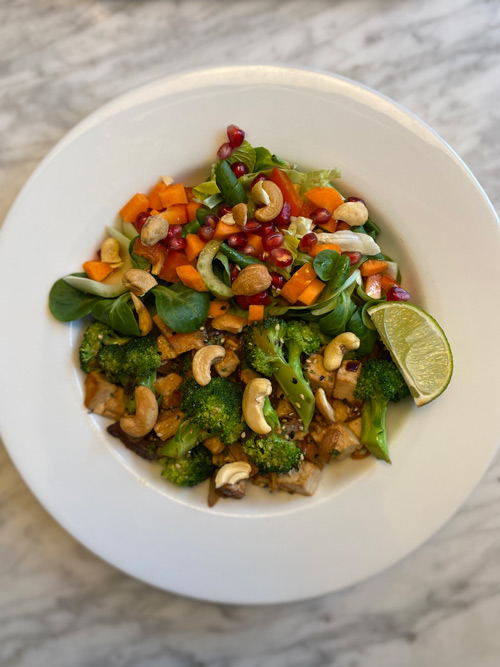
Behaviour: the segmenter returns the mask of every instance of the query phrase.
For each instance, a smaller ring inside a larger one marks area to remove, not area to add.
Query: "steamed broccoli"
[[[287,473],[293,468],[298,469],[303,457],[301,450],[291,441],[273,432],[269,436],[253,435],[243,443],[243,450],[254,464],[257,466],[262,473]]]
[[[181,422],[174,436],[167,441],[161,448],[159,453],[164,456],[175,459],[179,459],[185,457],[187,453],[197,445],[202,440],[210,436],[204,433],[191,419],[186,419]]]
[[[318,351],[321,341],[315,326],[304,321],[294,320],[285,321],[277,318],[269,318],[262,322],[256,322],[246,329],[244,337],[245,352],[246,358],[251,367],[259,373],[268,377],[274,376],[298,413],[307,429],[310,424],[314,414],[315,402],[314,396],[309,384],[302,372],[301,357],[302,352],[308,355]]]
[[[79,350],[79,356],[81,369],[85,372],[89,373],[94,370],[98,370],[99,366],[97,360],[97,356],[101,348],[108,345],[122,345],[128,342],[131,337],[125,337],[117,333],[107,325],[95,320],[86,330],[83,335]]]
[[[389,401],[397,402],[409,395],[409,390],[397,367],[392,360],[374,359],[365,360],[353,395],[364,401],[362,412],[362,426],[361,443],[377,458],[390,462],[386,432],[386,414]]]
[[[125,386],[131,380],[139,380],[151,376],[161,364],[160,354],[154,336],[133,337],[123,345],[105,345],[99,349],[96,359],[98,368],[104,373],[109,381]]]
[[[202,445],[194,448],[180,459],[168,458],[160,460],[163,466],[162,475],[174,484],[180,486],[187,486],[192,487],[202,482],[211,476],[215,469],[210,452]]]
[[[230,444],[239,439],[243,427],[242,420],[242,401],[243,391],[239,385],[225,378],[213,378],[207,386],[200,386],[194,379],[188,379],[182,384],[183,396],[182,409],[188,418],[208,437],[212,435],[218,435],[224,444]]]

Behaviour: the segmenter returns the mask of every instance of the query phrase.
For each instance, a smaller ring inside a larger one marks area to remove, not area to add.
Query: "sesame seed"
[[[295,378],[293,378],[292,381],[293,384],[297,384],[298,382],[299,381]]]
[[[304,394],[301,393],[300,396],[301,399],[304,400],[305,400],[305,398]]]
[[[323,381],[325,378],[324,374],[323,376],[322,374],[319,379],[321,381]]]
[[[240,436],[243,440],[246,436],[246,433],[243,431],[240,435]]]
[[[294,404],[296,405],[296,407],[300,409],[301,408],[301,404],[299,403]]]

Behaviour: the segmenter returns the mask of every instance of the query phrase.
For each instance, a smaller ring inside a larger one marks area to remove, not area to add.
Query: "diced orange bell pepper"
[[[185,286],[200,292],[209,291],[205,284],[200,274],[196,268],[188,264],[189,265],[183,265],[176,267],[176,271],[178,276],[181,281]]]
[[[187,215],[188,219],[189,222],[194,221],[196,218],[196,214],[197,210],[201,207],[201,204],[197,203],[198,202],[189,201],[186,206]]]
[[[250,305],[248,313],[248,326],[254,322],[263,321],[264,317],[264,305]]]
[[[274,182],[280,189],[282,193],[284,201],[290,203],[290,212],[292,216],[298,216],[302,208],[304,202],[297,191],[292,182],[286,173],[276,167],[274,167],[270,175],[270,180]]]
[[[167,253],[167,249],[160,242],[152,246],[147,246],[142,243],[140,237],[135,240],[133,248],[134,253],[149,260],[152,265],[152,272],[156,275],[161,271],[165,261]]]
[[[326,243],[327,244],[316,243],[309,252],[309,255],[314,258],[323,250],[334,250],[340,254],[341,250],[340,246],[336,244]]]
[[[157,214],[162,217],[168,221],[170,225],[182,225],[188,223],[188,217],[186,207],[186,205],[182,204],[177,204],[169,207],[164,211]]]
[[[185,265],[190,263],[184,251],[179,251],[169,250],[166,259],[159,276],[162,279],[169,282],[178,282],[179,278],[175,269],[179,266]]]
[[[206,244],[197,234],[186,234],[186,243],[187,243],[185,251],[188,258],[191,261],[198,257],[199,254]]]
[[[175,205],[182,204],[187,204],[188,202],[186,194],[184,187],[182,183],[178,183],[167,186],[164,191],[159,192],[159,195],[163,208],[167,208]]]
[[[104,280],[113,270],[109,263],[104,262],[95,260],[97,261],[88,261],[83,264],[83,268],[88,277],[96,281],[100,282]]]
[[[227,313],[229,310],[230,303],[223,301],[212,300],[210,304],[208,312],[208,317],[214,318]]]
[[[224,240],[233,234],[238,232],[239,228],[235,225],[229,225],[219,220],[216,226],[215,231],[213,238],[216,240]]]
[[[343,202],[343,198],[337,190],[331,187],[315,187],[305,193],[305,197],[319,208],[323,208],[327,210],[332,214]]]
[[[263,253],[263,248],[262,237],[261,237],[256,234],[248,234],[248,244],[252,245],[254,247],[255,251],[255,255],[257,256]]]
[[[302,292],[316,279],[317,275],[312,266],[308,262],[299,268],[285,284],[281,290],[280,295],[284,298],[291,304],[295,304]]]
[[[343,221],[338,221],[337,228],[336,226],[336,231],[350,230],[351,229],[350,225]]]
[[[399,283],[394,279],[388,275],[384,273],[381,278],[381,288],[383,292],[387,292],[390,287],[397,286],[395,287],[400,287]]]
[[[143,194],[139,193],[134,195],[120,211],[119,214],[122,219],[127,222],[134,223],[139,213],[147,211],[150,206],[149,199]]]
[[[338,221],[332,218],[327,222],[325,223],[318,223],[321,228],[326,231],[330,233],[334,233],[337,231]]]
[[[361,265],[360,270],[361,275],[366,277],[367,276],[378,274],[378,273],[383,274],[388,268],[388,262],[383,260],[372,259],[368,259]]]
[[[320,279],[316,279],[298,296],[297,302],[306,306],[312,305],[316,301],[326,285]]]
[[[194,196],[193,193],[193,188],[191,187],[186,187],[185,185],[185,192],[188,203],[193,201]]]
[[[162,204],[160,197],[160,193],[165,191],[167,188],[166,184],[162,181],[159,181],[155,186],[151,192],[149,196],[150,207],[154,209],[163,210],[164,206]]]

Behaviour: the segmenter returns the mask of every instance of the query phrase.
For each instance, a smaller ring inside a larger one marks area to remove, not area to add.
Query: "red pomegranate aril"
[[[248,244],[240,250],[243,254],[250,255],[254,256],[256,253],[255,247],[253,245],[249,244]]]
[[[215,229],[216,225],[217,225],[218,219],[215,215],[211,214],[209,214],[204,218],[203,223],[206,227],[207,226],[211,227]]]
[[[275,272],[270,272],[270,274],[272,282],[272,287],[276,289],[281,289],[284,285],[286,281],[285,277]]]
[[[180,225],[171,225],[168,230],[167,236],[166,239],[168,240],[172,238],[181,236],[182,230],[182,226]]]
[[[176,250],[174,251],[182,250],[186,247],[187,243],[185,238],[181,237],[174,237],[168,240],[168,249],[171,250]]]
[[[207,242],[211,240],[212,240],[213,236],[214,236],[215,230],[214,228],[208,225],[203,225],[198,231],[198,235],[200,239]]]
[[[264,250],[269,251],[278,248],[282,244],[284,239],[283,235],[279,232],[274,232],[262,237],[262,242]]]
[[[274,220],[275,225],[279,227],[287,226],[290,222],[291,211],[289,202],[284,202],[282,209],[280,213]]]
[[[230,124],[227,128],[227,135],[229,140],[229,144],[232,148],[236,148],[242,145],[245,136],[245,132],[240,128],[234,124]]]
[[[234,298],[240,307],[246,310],[250,309],[249,308],[248,297],[240,295],[235,295]]]
[[[345,203],[352,202],[360,202],[364,204],[366,207],[366,204],[364,200],[360,198],[356,197],[349,197],[345,199]]]
[[[363,255],[359,252],[350,252],[346,251],[341,254],[344,255],[348,257],[350,261],[351,266],[356,264],[361,260],[362,256]]]
[[[240,270],[239,269],[237,265],[229,261],[229,265],[230,279],[232,283],[235,280],[238,275]]]
[[[407,291],[400,287],[396,286],[393,286],[388,289],[387,294],[387,301],[408,301],[411,299],[411,295]]]
[[[239,178],[247,173],[248,173],[248,169],[246,165],[242,162],[236,161],[238,162],[234,162],[231,166],[231,169],[237,178]]]
[[[309,232],[303,236],[299,243],[299,248],[306,252],[310,251],[317,243],[317,237],[315,233]]]
[[[250,186],[250,189],[252,189],[258,182],[268,180],[267,176],[265,174],[259,173],[253,180]]]
[[[290,251],[285,248],[279,247],[272,250],[271,253],[273,260],[274,264],[279,267],[285,267],[290,266],[293,262],[293,257]]]
[[[272,258],[272,257],[270,252],[263,252],[259,254],[258,259],[261,261],[266,263],[271,262]]]
[[[226,159],[231,156],[232,150],[231,143],[227,142],[221,145],[217,152],[217,156],[221,159]]]
[[[218,211],[219,217],[222,217],[232,211],[232,207],[227,204],[224,203],[219,206]]]
[[[248,242],[248,237],[245,232],[241,231],[233,234],[227,238],[227,244],[232,248],[238,249],[242,248],[246,246]]]
[[[248,296],[247,299],[249,305],[269,305],[272,301],[270,296],[267,291],[261,292],[251,296]]]
[[[136,230],[140,233],[146,221],[150,216],[149,213],[145,212],[140,212],[137,216],[135,222],[135,224]]]
[[[331,219],[331,213],[327,209],[323,208],[317,208],[311,213],[310,217],[312,221],[313,221],[315,225],[320,225],[328,223]]]
[[[247,220],[246,224],[242,227],[243,231],[250,234],[260,234],[260,233],[262,226],[258,221],[251,219],[252,220]]]
[[[259,233],[262,237],[264,237],[277,232],[277,229],[273,222],[269,222],[263,224]]]

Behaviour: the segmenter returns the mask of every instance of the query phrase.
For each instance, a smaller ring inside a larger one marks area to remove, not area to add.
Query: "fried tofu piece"
[[[346,458],[362,446],[355,433],[346,424],[340,423],[328,427],[325,432],[321,444],[322,448],[329,453],[334,461],[338,461]]]
[[[178,354],[169,342],[166,336],[160,333],[156,340],[160,354],[161,362],[176,358]]]
[[[335,381],[335,372],[329,371],[326,370],[323,363],[323,356],[319,354],[312,354],[307,358],[305,367],[306,375],[310,383],[313,388],[323,388],[327,397],[331,397],[334,389]]]
[[[155,392],[162,395],[161,409],[165,410],[171,408],[178,407],[182,401],[182,395],[179,388],[183,381],[182,377],[176,373],[171,373],[167,375],[159,378],[155,382]]]
[[[174,350],[177,355],[193,350],[201,349],[204,345],[204,335],[200,330],[192,333],[176,333],[168,338],[168,342]]]
[[[358,417],[349,421],[345,424],[356,436],[359,440],[361,438],[362,428],[362,417]]]
[[[103,374],[94,371],[87,375],[85,382],[85,407],[93,413],[118,421],[125,413],[125,406],[123,396],[123,388],[109,382]]]
[[[317,466],[308,461],[303,461],[298,471],[293,470],[288,473],[278,475],[278,490],[282,490],[307,496],[312,496],[316,490],[320,480],[321,472]]]
[[[354,394],[358,379],[361,373],[362,363],[356,360],[349,360],[347,361],[343,361],[337,372],[335,384],[333,391],[333,396],[335,399],[346,400],[350,402],[356,401]]]
[[[178,429],[184,417],[184,413],[179,410],[171,410],[160,414],[159,418],[154,427],[154,431],[159,438],[164,441],[174,436]]]
[[[220,377],[225,378],[229,377],[236,369],[240,363],[240,360],[237,354],[231,349],[226,346],[226,353],[224,359],[214,365],[215,369]]]

